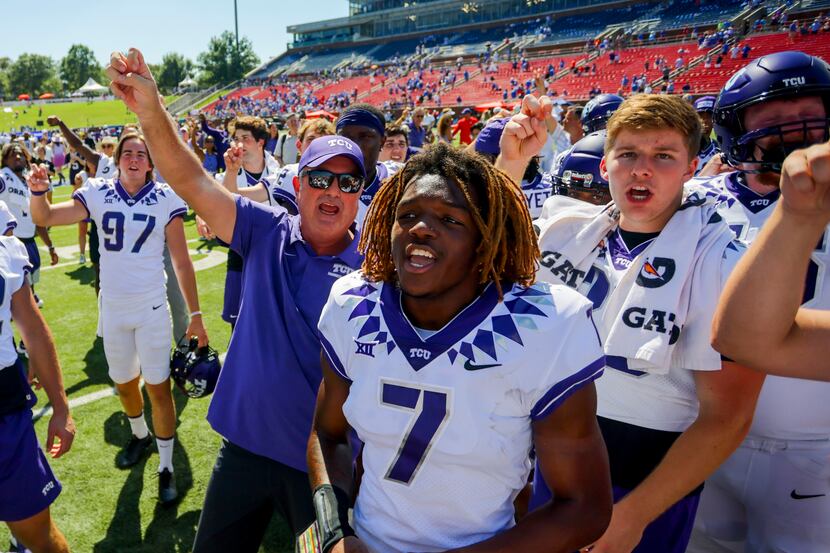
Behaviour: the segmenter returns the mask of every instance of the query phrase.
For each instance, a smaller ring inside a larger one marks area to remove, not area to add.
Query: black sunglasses
[[[317,169],[313,170],[304,170],[301,175],[308,177],[308,183],[312,188],[324,190],[328,189],[336,178],[338,181],[338,186],[342,192],[351,194],[359,192],[364,184],[365,178],[348,173],[334,173],[328,170]]]

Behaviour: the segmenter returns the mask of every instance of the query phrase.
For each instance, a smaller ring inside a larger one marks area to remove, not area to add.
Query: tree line
[[[7,57],[0,57],[0,98],[7,100],[15,99],[21,94],[27,94],[34,99],[46,92],[61,96],[67,95],[81,87],[91,77],[105,86],[108,81],[94,53],[87,45],[73,44],[63,58],[56,62],[51,57],[35,53],[24,53],[14,60]],[[212,37],[205,51],[199,54],[195,62],[176,52],[166,53],[159,64],[149,64],[162,92],[169,93],[186,77],[192,77],[202,88],[238,80],[261,62],[254,52],[250,40],[245,37],[240,38],[238,51],[234,34],[226,30],[221,35]]]

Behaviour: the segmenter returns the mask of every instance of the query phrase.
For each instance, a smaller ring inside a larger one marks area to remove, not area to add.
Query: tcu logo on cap
[[[329,147],[342,146],[346,147],[347,149],[352,150],[353,148],[351,144],[347,141],[342,139],[337,138],[333,138],[328,140]]]
[[[425,360],[429,360],[431,356],[431,352],[428,350],[420,348],[410,348],[410,358],[420,358]]]
[[[806,83],[806,79],[802,76],[803,77],[798,77],[788,78],[782,79],[782,83],[786,86],[793,86],[802,85]]]

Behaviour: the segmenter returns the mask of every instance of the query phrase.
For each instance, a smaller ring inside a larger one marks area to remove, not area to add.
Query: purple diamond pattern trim
[[[389,354],[394,350],[396,346],[394,342],[395,341],[390,340],[386,345],[387,345],[387,354]]]
[[[500,315],[492,318],[493,331],[498,334],[507,338],[521,345],[523,345],[520,334],[511,316],[507,315]]]
[[[347,296],[351,296],[366,297],[376,290],[376,288],[369,284],[362,284],[361,286],[348,290],[342,293],[342,295]]]
[[[543,312],[528,302],[518,297],[516,299],[504,302],[504,304],[512,314],[523,314],[541,316],[546,316]]]
[[[467,342],[462,342],[459,349],[461,354],[468,359],[473,362],[475,362],[475,355],[471,344]]]
[[[458,352],[454,349],[450,349],[446,352],[450,360],[451,364],[454,363],[455,360],[458,355]]]
[[[380,327],[380,318],[377,316],[369,316],[363,325],[359,333],[358,338],[360,338],[369,334],[379,331]]]
[[[370,315],[373,311],[377,303],[367,298],[359,302],[358,305],[354,308],[349,317],[349,320],[351,320],[358,317]]]
[[[480,329],[479,329],[472,343],[479,349],[483,351],[493,359],[497,361],[497,355],[495,349],[495,345],[492,332]]]

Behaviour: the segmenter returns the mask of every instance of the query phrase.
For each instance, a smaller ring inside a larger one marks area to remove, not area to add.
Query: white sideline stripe
[[[210,250],[206,253],[200,252],[196,250],[189,249],[190,256],[201,255],[206,255],[202,259],[193,262],[195,271],[202,271],[223,264],[227,258],[224,250]],[[76,259],[51,266],[41,266],[40,272],[71,266],[81,266]],[[61,249],[70,250],[71,247],[58,248],[58,252],[59,257],[64,258],[71,256],[77,258],[79,251],[77,247],[67,253],[61,253]],[[187,242],[194,242],[199,240],[190,240]]]
[[[99,400],[118,395],[115,386],[71,399],[69,405],[70,410]],[[33,422],[37,422],[40,418],[51,416],[52,412],[51,406],[46,405],[33,414]],[[220,356],[220,361],[224,363],[227,352],[223,352]],[[140,380],[140,386],[144,386],[143,380]]]

